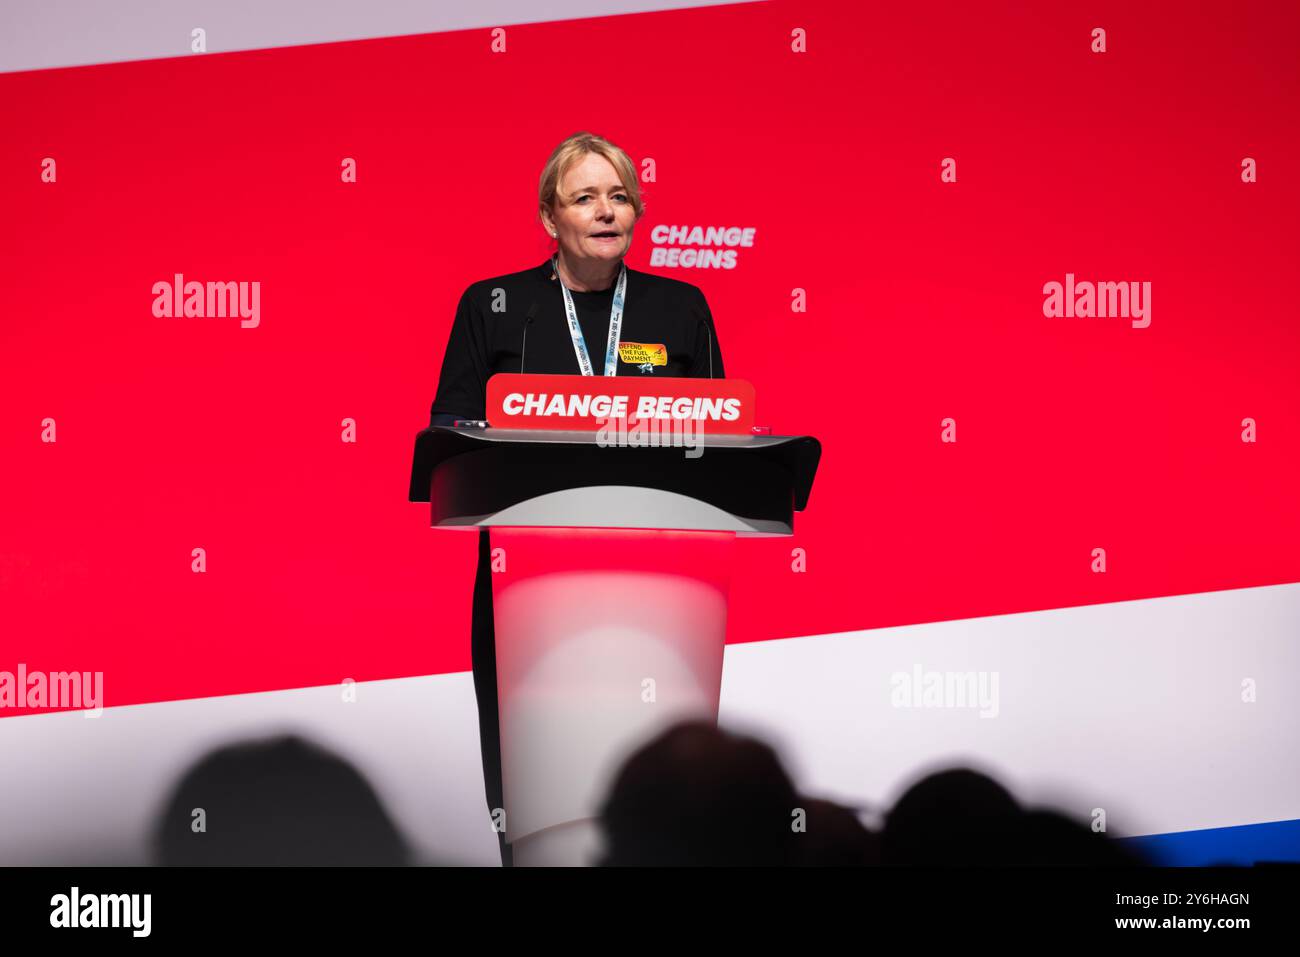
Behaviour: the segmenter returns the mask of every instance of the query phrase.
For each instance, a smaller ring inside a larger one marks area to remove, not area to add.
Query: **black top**
[[[522,351],[524,373],[581,374],[568,327],[560,284],[548,259],[542,266],[472,283],[460,298],[442,366],[437,393],[431,409],[431,424],[450,424],[451,418],[486,419],[486,383],[495,372],[520,372]],[[618,357],[617,376],[709,377],[712,350],[712,377],[723,378],[725,373],[711,314],[702,290],[689,283],[629,268],[620,342],[665,346],[666,364],[641,363],[632,351]],[[595,292],[571,292],[595,375],[602,375],[614,286]],[[524,353],[524,320],[534,303],[537,311],[528,329]]]

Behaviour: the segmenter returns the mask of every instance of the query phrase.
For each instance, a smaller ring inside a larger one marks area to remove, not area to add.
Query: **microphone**
[[[711,380],[714,376],[713,371],[712,355],[713,349],[713,338],[710,325],[707,320],[701,320],[709,336],[708,343],[709,377]]]
[[[520,373],[524,373],[524,363],[526,352],[526,341],[528,328],[534,320],[538,309],[538,303],[532,302],[524,320],[524,326],[521,350],[521,356]]]

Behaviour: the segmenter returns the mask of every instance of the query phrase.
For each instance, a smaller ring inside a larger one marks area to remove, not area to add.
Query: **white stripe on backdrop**
[[[203,29],[207,53],[215,53],[565,20],[745,2],[752,0],[552,0],[544,5],[531,0],[479,0],[470,4],[408,0],[359,3],[348,0],[143,0],[5,0],[0,5],[0,73],[192,55],[192,30]]]
[[[839,634],[733,645],[726,652],[721,707],[724,726],[757,732],[778,747],[797,784],[808,793],[880,806],[889,804],[924,765],[962,761],[991,770],[1028,803],[1046,803],[1085,820],[1093,808],[1105,808],[1110,833],[1127,836],[1300,818],[1300,698],[1294,694],[1294,676],[1300,673],[1300,583]],[[98,719],[75,712],[0,719],[0,864],[146,863],[146,839],[160,804],[184,768],[209,749],[240,738],[293,730],[343,755],[367,776],[423,861],[493,865],[499,858],[485,815],[473,690],[469,673],[360,683],[355,704],[344,704],[337,686],[107,708]],[[974,698],[924,697],[927,681],[973,674]],[[1255,701],[1242,700],[1245,680],[1255,681]],[[921,675],[912,708],[902,698]]]

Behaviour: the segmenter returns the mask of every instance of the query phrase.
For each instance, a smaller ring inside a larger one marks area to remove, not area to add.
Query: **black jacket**
[[[484,419],[487,378],[498,372],[521,372],[535,373],[580,374],[566,317],[560,285],[549,260],[534,268],[473,283],[462,293],[443,361],[436,397],[431,408],[431,425],[447,425],[455,418]],[[711,314],[702,290],[689,283],[629,268],[620,342],[665,346],[666,362],[658,365],[626,361],[620,356],[616,374],[685,377],[724,377],[725,371]],[[614,288],[599,292],[572,292],[579,320],[596,375],[602,372]],[[528,324],[525,349],[525,319],[535,304],[534,320]]]

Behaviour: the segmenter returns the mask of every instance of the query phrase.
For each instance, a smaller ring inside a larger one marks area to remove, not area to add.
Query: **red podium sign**
[[[596,431],[620,419],[632,426],[641,425],[667,429],[688,423],[707,434],[750,434],[754,425],[755,395],[752,384],[742,379],[661,378],[499,373],[490,378],[487,388],[487,420],[493,428]]]

